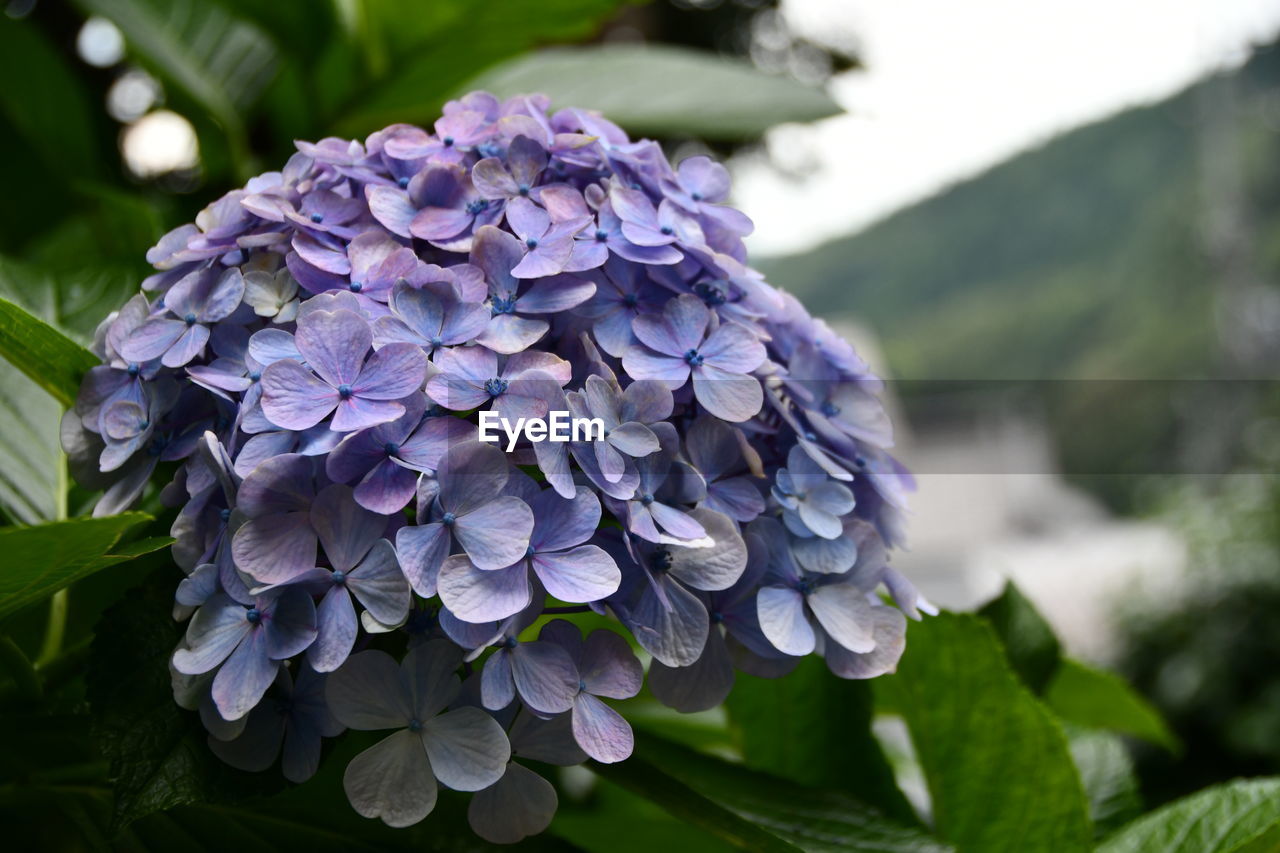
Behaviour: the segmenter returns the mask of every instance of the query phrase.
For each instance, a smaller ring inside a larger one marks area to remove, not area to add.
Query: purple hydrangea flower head
[[[897,667],[908,621],[935,612],[889,560],[903,540],[911,476],[896,459],[879,381],[845,341],[747,264],[748,218],[730,205],[730,172],[706,156],[671,164],[659,143],[631,138],[603,116],[529,94],[504,101],[480,91],[449,102],[432,127],[395,124],[360,140],[303,141],[282,169],[255,177],[164,235],[147,256],[156,271],[94,334],[97,357],[59,431],[74,475],[86,488],[102,490],[94,515],[124,512],[170,472],[152,493],[174,508],[175,618],[188,624],[170,663],[176,701],[199,714],[213,751],[235,767],[261,771],[276,763],[290,781],[315,774],[324,741],[350,729],[390,733],[346,765],[343,788],[356,812],[401,827],[422,820],[434,807],[438,785],[474,793],[467,817],[482,838],[508,844],[545,829],[557,808],[556,788],[525,764],[625,761],[636,744],[620,700],[638,696],[647,669],[652,697],[683,713],[710,709],[728,696],[738,672],[780,678],[812,652],[839,678],[872,678]]]

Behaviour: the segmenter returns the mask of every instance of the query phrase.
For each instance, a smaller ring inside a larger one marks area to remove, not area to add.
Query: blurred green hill
[[[1061,136],[858,233],[804,254],[762,262],[772,281],[798,294],[818,315],[864,319],[881,336],[893,376],[906,379],[1101,378],[1206,378],[1244,367],[1222,356],[1217,327],[1222,293],[1242,277],[1274,282],[1280,263],[1280,48],[1260,49],[1242,68],[1204,81],[1157,105],[1134,109]]]

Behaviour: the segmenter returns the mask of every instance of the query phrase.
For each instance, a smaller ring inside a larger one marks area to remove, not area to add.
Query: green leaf
[[[885,851],[939,851],[952,849],[919,830],[897,822],[852,797],[839,792],[805,787],[784,779],[744,768],[641,732],[634,755],[625,762],[608,765],[591,764],[592,769],[606,779],[655,802],[671,814],[709,832],[733,846],[754,851]]]
[[[1280,819],[1280,778],[1268,778],[1233,782],[1213,787],[1176,801],[1139,818],[1108,838],[1099,848],[1099,853],[1223,853],[1240,850],[1275,850],[1274,842]]]
[[[501,3],[476,3],[465,0],[440,0],[429,5],[406,0],[380,0],[366,5],[370,20],[364,23],[361,37],[374,55],[370,64],[378,71],[377,54],[384,54],[389,65],[386,75],[378,75],[351,99],[346,114],[337,115],[336,133],[358,137],[393,122],[433,123],[446,99],[471,88],[462,85],[488,67],[541,44],[577,41],[593,36],[600,22],[622,4],[619,0],[505,0]]]
[[[745,61],[678,47],[612,45],[575,48],[555,48],[516,58],[469,81],[462,89],[485,89],[501,96],[535,92],[549,94],[555,107],[576,106],[598,110],[633,133],[663,136],[690,135],[708,139],[735,140],[757,137],[772,126],[786,122],[807,122],[839,114],[842,108],[823,91],[783,76],[767,74]]]
[[[937,834],[963,849],[989,851],[1072,851],[1089,849],[1091,834],[1085,797],[1061,727],[1013,673],[990,625],[977,616],[945,613],[910,626],[906,651],[896,674],[875,680],[877,702],[884,695],[905,720],[928,785]]]
[[[59,423],[63,407],[39,386],[11,364],[0,359],[0,506],[11,520],[23,524],[34,524],[53,520],[61,513],[62,496],[65,491],[65,467],[59,437]]]
[[[1045,701],[1060,718],[1074,724],[1131,735],[1176,752],[1180,749],[1179,742],[1156,709],[1117,675],[1089,667],[1077,661],[1065,658],[1045,693]]]
[[[219,761],[207,748],[205,732],[196,714],[182,709],[174,703],[167,658],[182,637],[183,628],[170,617],[174,579],[158,572],[105,612],[97,624],[86,680],[94,734],[103,756],[109,761],[114,790],[113,832],[155,812],[190,803],[216,804],[234,802],[280,790],[285,784],[279,773],[253,774],[237,771]]]
[[[73,406],[81,378],[86,371],[100,362],[97,357],[55,329],[7,299],[0,297],[0,355],[21,370],[65,407]]]
[[[1088,799],[1096,836],[1101,837],[1142,813],[1142,805],[1132,761],[1124,744],[1119,737],[1107,732],[1085,729],[1068,731],[1071,754],[1078,770]]]
[[[905,822],[915,822],[914,812],[895,784],[893,772],[871,730],[872,698],[868,683],[833,677],[819,658],[811,656],[802,660],[795,670],[782,679],[765,679],[739,674],[726,705],[748,766],[813,786],[843,790]]]
[[[1037,693],[1043,693],[1058,666],[1061,654],[1060,643],[1052,629],[1032,604],[1011,581],[1007,581],[1002,594],[982,607],[978,613],[989,620],[999,636],[1014,669],[1027,685]]]
[[[0,527],[0,620],[25,606],[39,601],[83,577],[167,545],[171,540],[160,538],[147,539],[113,552],[113,547],[127,531],[151,519],[149,515],[134,512],[100,518],[83,518],[24,527]]]

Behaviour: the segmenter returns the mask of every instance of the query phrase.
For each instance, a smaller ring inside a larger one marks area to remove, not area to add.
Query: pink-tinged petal
[[[592,239],[579,239],[574,242],[569,261],[563,267],[564,272],[581,272],[595,269],[601,266],[608,260],[609,250],[606,243]]]
[[[626,641],[621,635],[606,629],[596,629],[587,637],[579,663],[579,676],[586,686],[586,690],[594,695],[617,699],[631,698],[640,692],[644,675],[642,666]]]
[[[244,479],[237,496],[238,508],[251,517],[256,517],[273,514],[308,510],[313,499],[312,481],[313,461],[296,454],[283,454],[266,460]]]
[[[158,318],[149,320],[133,332],[120,346],[120,354],[129,361],[144,362],[160,357],[184,335],[188,328],[186,324],[179,320],[164,318]]]
[[[375,352],[367,361],[357,380],[352,385],[352,393],[364,399],[383,400],[399,400],[422,388],[426,376],[427,356],[418,346],[408,343],[392,343]]]
[[[517,310],[523,313],[557,313],[568,310],[584,303],[595,294],[596,285],[592,282],[569,275],[558,276],[537,282],[517,300]]]
[[[680,510],[655,501],[648,508],[654,520],[666,533],[677,539],[689,541],[703,538],[707,534],[701,524],[684,512]]]
[[[378,462],[356,486],[353,495],[356,502],[361,506],[374,512],[389,515],[400,511],[413,499],[419,475],[417,471],[405,467],[388,458]]]
[[[354,383],[359,376],[364,359],[372,344],[372,331],[366,321],[358,314],[349,310],[341,309],[333,311],[312,311],[299,321],[299,328],[295,335],[295,344],[310,367],[325,381],[334,386]]]
[[[384,539],[376,542],[363,561],[347,576],[346,584],[356,598],[378,622],[389,625],[399,624],[406,616],[412,601],[410,587],[399,566],[395,551],[390,542]]]
[[[630,756],[634,748],[634,735],[630,726],[622,716],[599,699],[587,693],[581,693],[575,701],[572,716],[572,727],[575,739],[581,748],[592,758],[602,763],[613,763],[625,760]]]
[[[421,738],[429,757],[432,773],[444,786],[461,791],[477,791],[494,784],[503,774],[510,757],[510,746],[505,731],[493,718],[477,707],[461,707],[424,722]]]
[[[627,187],[615,181],[609,196],[610,202],[617,216],[624,220],[641,224],[656,226],[657,222],[657,212],[652,203],[643,191]]]
[[[272,660],[281,660],[299,654],[313,643],[317,634],[317,622],[316,609],[311,596],[300,587],[286,587],[274,602],[269,604],[263,620],[266,642],[266,653]]]
[[[591,217],[593,214],[579,191],[568,185],[549,185],[539,189],[538,201],[549,214],[552,222],[556,223]]]
[[[573,498],[567,500],[554,492],[542,491],[532,498],[529,504],[536,520],[536,529],[530,543],[539,551],[554,551],[566,549],[587,542],[596,531],[602,514],[599,500],[591,490],[580,486],[575,491]]]
[[[515,233],[522,241],[531,237],[541,240],[551,226],[550,215],[527,198],[517,197],[509,202],[506,208],[506,214],[507,222]]]
[[[677,239],[675,234],[665,232],[656,227],[651,227],[630,222],[624,221],[621,226],[621,231],[624,238],[639,247],[660,247],[668,245]]]
[[[711,709],[725,700],[731,691],[734,681],[734,669],[723,636],[716,630],[710,634],[703,652],[697,661],[687,667],[671,668],[658,661],[653,661],[648,675],[650,690],[660,702],[682,713],[692,713]]]
[[[633,321],[633,331],[642,343],[659,352],[678,356],[701,346],[705,332],[711,318],[711,313],[702,300],[691,294],[683,294],[667,303],[662,315],[639,315]]]
[[[620,425],[609,432],[608,443],[632,457],[643,457],[658,451],[660,447],[658,439],[649,428],[640,423],[634,422],[629,422]]]
[[[625,372],[635,380],[657,380],[670,390],[677,390],[687,382],[690,374],[690,366],[683,357],[659,354],[643,346],[636,345],[628,348],[623,354],[622,361]]]
[[[527,505],[516,497],[504,496],[495,499],[457,518],[453,531],[455,536],[477,567],[483,569],[496,569],[511,565],[525,555],[533,525],[533,516]]]
[[[263,412],[273,425],[286,429],[295,430],[307,429],[317,424],[330,414],[341,398],[333,387],[319,379],[295,360],[285,359],[269,366],[263,373],[261,381],[263,393],[261,403]]]
[[[531,598],[531,590],[526,563],[522,561],[505,568],[487,571],[476,568],[466,555],[455,555],[446,559],[441,567],[437,583],[437,590],[442,602],[456,616],[464,621],[475,623],[495,622],[516,614],[529,605]]]
[[[313,294],[320,294],[330,291],[345,288],[348,284],[346,277],[323,271],[308,263],[295,251],[291,251],[286,257],[286,266],[293,277],[302,288]]]
[[[703,154],[686,158],[676,168],[680,183],[689,193],[696,193],[700,196],[699,201],[711,203],[720,202],[727,198],[730,187],[730,178],[727,168]]]
[[[550,328],[549,322],[543,320],[524,317],[513,314],[499,314],[492,317],[483,332],[475,338],[475,342],[501,354],[511,354],[520,352],[537,342]]]
[[[406,827],[418,823],[430,814],[437,800],[437,786],[432,774],[432,767],[419,735],[406,728],[391,735],[357,755],[347,766],[343,776],[343,786],[352,808],[365,818],[379,818],[390,827]]]
[[[317,538],[306,513],[290,513],[252,519],[237,530],[232,541],[232,551],[237,567],[265,586],[285,583],[316,566]]]
[[[325,595],[317,609],[317,639],[307,650],[307,660],[317,672],[333,672],[346,661],[354,645],[358,627],[355,612],[348,591],[340,585],[333,585]]]
[[[754,230],[754,224],[751,218],[744,213],[732,207],[716,205],[702,207],[702,214],[720,226],[740,236],[750,235]]]
[[[535,641],[520,644],[510,650],[512,676],[516,689],[524,703],[533,711],[544,714],[560,713],[570,709],[578,692],[579,680],[577,671],[572,660],[563,648],[553,643]]]
[[[326,679],[325,694],[329,710],[340,723],[354,730],[377,730],[407,726],[414,713],[400,675],[400,667],[390,655],[382,651],[370,650],[351,656],[344,665]]]
[[[748,550],[735,522],[723,514],[704,508],[696,508],[688,514],[715,543],[710,548],[677,548],[673,550],[670,573],[685,584],[704,591],[726,590],[739,580],[747,564]]]
[[[426,599],[436,594],[437,576],[441,565],[448,553],[451,537],[448,531],[441,523],[402,527],[396,534],[396,552],[402,570],[416,593]]]
[[[766,359],[766,349],[757,337],[741,326],[734,323],[724,323],[709,335],[699,350],[706,363],[732,373],[749,373],[759,367]]]
[[[778,650],[790,655],[801,656],[809,654],[815,648],[816,636],[804,613],[804,598],[798,590],[768,585],[760,590],[757,597],[757,613],[762,631],[769,640]]]
[[[742,523],[752,521],[764,511],[766,503],[754,479],[747,476],[741,476],[719,481],[710,485],[705,503],[708,508],[722,513]]]
[[[409,232],[415,237],[431,242],[446,241],[457,237],[470,229],[475,217],[464,208],[427,207],[419,211],[410,222]]]
[[[469,440],[474,440],[476,436],[475,426],[459,418],[444,416],[427,418],[401,446],[396,460],[402,465],[415,471],[435,471],[439,466],[440,460],[448,448]]]
[[[647,265],[670,265],[678,263],[685,257],[676,247],[671,245],[649,246],[640,246],[625,240],[610,240],[609,246],[616,255],[626,260]]]
[[[249,713],[258,703],[276,677],[279,663],[267,657],[265,630],[260,628],[254,630],[244,639],[219,670],[212,683],[211,694],[220,715],[226,720],[237,720]]]
[[[639,380],[631,383],[624,391],[621,409],[621,421],[635,421],[645,424],[652,424],[669,418],[673,410],[673,399],[669,389],[659,382]]]
[[[394,401],[382,401],[353,396],[339,402],[333,419],[330,425],[331,429],[338,432],[348,432],[394,421],[405,413],[404,405]]]
[[[208,327],[196,324],[189,327],[170,349],[165,352],[161,359],[162,364],[168,367],[181,367],[199,355],[203,350],[210,337],[210,332]]]
[[[187,647],[176,650],[173,656],[174,668],[182,673],[192,675],[202,674],[211,670],[226,659],[249,632],[252,626],[245,617],[246,610],[223,593],[219,593],[210,598],[195,614],[188,626],[186,634]]]
[[[558,800],[554,786],[534,772],[514,762],[509,764],[503,776],[498,782],[474,795],[468,807],[468,821],[473,830],[484,840],[497,844],[513,844],[527,837],[539,834],[549,826],[558,806]]]
[[[853,679],[872,678],[895,671],[905,647],[906,619],[902,613],[890,607],[877,605],[872,607],[874,650],[864,653],[855,653],[836,642],[828,642],[824,648],[824,656],[831,671],[839,677]]]
[[[477,192],[484,198],[493,200],[510,198],[518,195],[518,186],[499,158],[485,158],[476,163],[472,170],[471,176],[473,184]]]
[[[586,544],[561,552],[534,555],[531,560],[532,567],[548,593],[560,600],[574,603],[597,601],[616,593],[621,581],[621,573],[614,559],[598,546]]]
[[[726,372],[708,364],[693,369],[693,389],[698,402],[710,413],[724,420],[736,423],[748,420],[759,413],[763,404],[763,392],[759,382],[755,377]]]
[[[322,242],[304,232],[299,232],[293,239],[291,244],[293,248],[302,259],[319,270],[337,276],[345,276],[351,273],[352,267],[347,254],[341,247]]]
[[[549,158],[544,147],[532,138],[518,135],[512,141],[508,151],[508,160],[512,175],[518,185],[531,186],[546,167]]]
[[[296,346],[293,335],[280,329],[263,329],[253,334],[249,339],[248,350],[250,356],[264,367],[282,359],[293,359],[301,362],[302,357]]]
[[[321,490],[314,500],[310,512],[310,521],[334,570],[349,572],[359,563],[385,530],[387,521],[385,517],[362,507],[354,503],[351,486],[332,484]]]
[[[852,584],[837,583],[821,586],[805,598],[806,602],[823,628],[837,643],[854,652],[865,653],[872,651],[875,645],[872,605],[868,601],[865,593]]]
[[[370,212],[375,219],[392,233],[405,238],[411,238],[410,225],[418,210],[413,206],[405,191],[383,186],[366,185],[365,190]]]
[[[512,275],[521,279],[543,278],[557,275],[563,271],[572,254],[573,244],[569,241],[553,244],[549,241],[544,245],[540,245],[528,254],[512,270]],[[519,310],[530,310],[521,305]]]

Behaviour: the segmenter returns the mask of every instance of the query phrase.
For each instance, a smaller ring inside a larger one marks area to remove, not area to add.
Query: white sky
[[[832,82],[832,93],[850,113],[812,125],[779,127],[767,138],[772,156],[781,166],[815,168],[801,179],[754,158],[735,163],[735,200],[755,221],[757,230],[748,243],[753,253],[772,254],[800,250],[851,231],[1061,132],[1136,104],[1160,100],[1214,69],[1240,63],[1249,45],[1266,41],[1280,29],[1280,0],[784,0],[784,14],[795,31],[820,38],[825,33],[844,32],[856,38],[866,69],[843,75]]]

